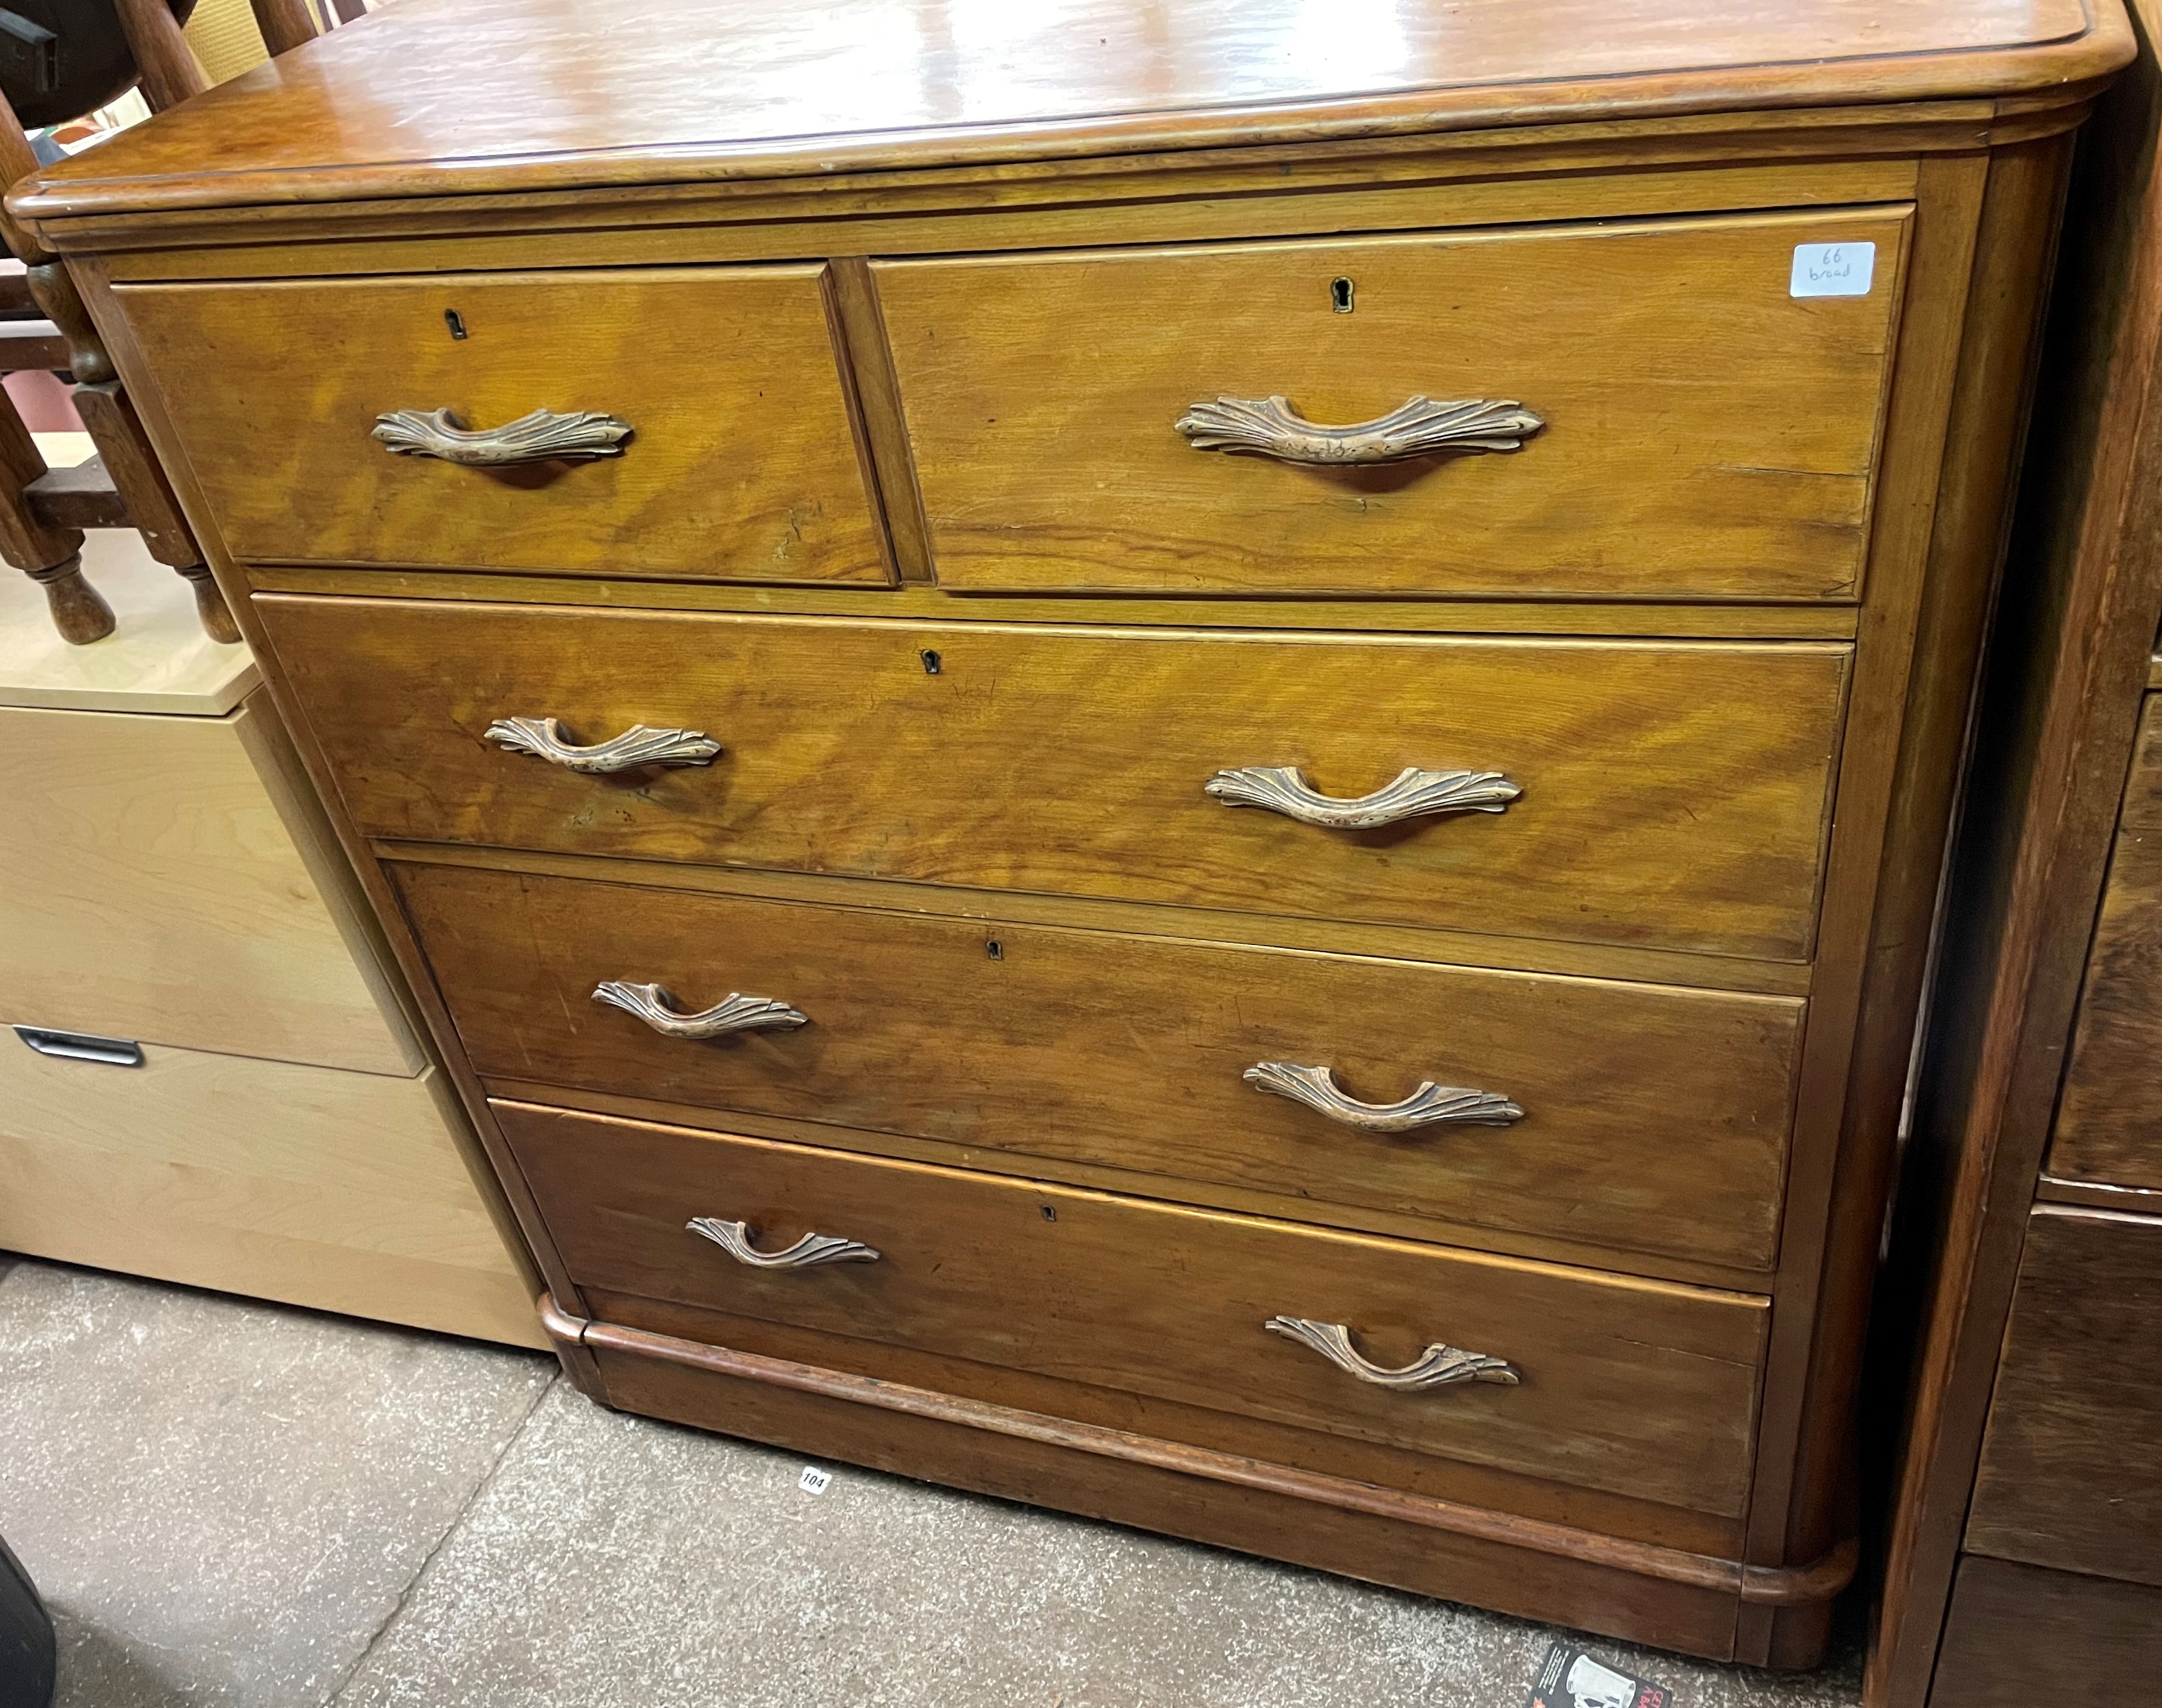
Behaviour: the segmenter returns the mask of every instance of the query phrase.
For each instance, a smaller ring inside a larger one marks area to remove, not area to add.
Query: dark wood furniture
[[[608,1403],[1707,1654],[1806,1666],[1854,1562],[1851,1410],[1930,917],[2071,134],[2131,44],[2112,3],[1809,0],[1748,19],[1628,0],[1331,15],[1287,1],[1009,8],[991,32],[937,4],[857,0],[805,16],[772,0],[624,0],[603,31],[572,0],[407,0],[44,175],[11,206],[76,278],[304,745],[540,1255],[566,1367]]]
[[[2162,1651],[2162,1102],[2156,1096],[2162,1028],[2162,431],[2154,416],[2162,340],[2162,183],[2154,178],[2162,87],[2153,46],[2162,5],[2136,0],[2142,51],[2082,137],[2020,511],[1977,728],[1975,772],[1944,914],[1943,966],[1895,1235],[1880,1359],[1886,1394],[1904,1393],[1886,1590],[1868,1674],[1872,1708],[2114,1705],[2139,1693]]]

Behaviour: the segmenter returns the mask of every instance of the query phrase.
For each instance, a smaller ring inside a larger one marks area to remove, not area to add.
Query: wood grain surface
[[[1969,1550],[2042,1565],[2162,1585],[2162,1220],[2044,1205],[2032,1212],[1965,1537]]]
[[[139,1069],[44,1058],[0,1031],[0,1249],[526,1346],[542,1345],[527,1267],[509,1248],[453,1136],[465,1119],[433,1073],[410,1079],[148,1045]]]
[[[1808,954],[1848,657],[1846,647],[1402,640],[672,616],[276,597],[256,602],[359,825],[372,834],[1076,894],[1789,958]],[[1291,765],[1328,793],[1360,796],[1411,766],[1503,770],[1525,791],[1504,813],[1460,813],[1370,832],[1331,832],[1210,799],[1202,786],[1220,767]],[[594,779],[495,749],[481,739],[494,719],[555,715],[578,740],[599,741],[636,723],[703,730],[724,748],[713,765]]]
[[[1328,1435],[1380,1441],[1726,1515],[1737,1512],[1745,1488],[1766,1311],[1762,1301],[916,1166],[499,1103],[496,1109],[572,1272],[584,1283],[936,1350],[998,1367],[1005,1365],[1294,1423],[1315,1432],[1313,1469],[1328,1469]],[[1367,1386],[1261,1325],[1279,1313],[1346,1324],[1375,1362],[1406,1364],[1435,1340],[1507,1359],[1523,1372],[1521,1386],[1473,1383],[1406,1394]],[[861,1241],[881,1253],[877,1261],[768,1272],[741,1265],[684,1227],[692,1215],[748,1221],[770,1250],[813,1230]]]
[[[1808,0],[1732,7],[1683,32],[1662,0],[1562,0],[1318,13],[1300,0],[1209,0],[1183,4],[1067,0],[979,13],[927,0],[845,0],[810,13],[781,0],[616,0],[608,31],[595,33],[581,0],[404,0],[397,22],[339,30],[192,102],[185,111],[43,175],[20,209],[39,219],[91,212],[818,174],[851,165],[1018,161],[1230,141],[1299,140],[1693,112],[2061,93],[2113,70],[2129,55],[2130,33],[2112,0]]]
[[[888,573],[828,321],[818,265],[727,269],[464,275],[358,281],[137,287],[121,294],[130,326],[153,363],[227,546],[235,556],[762,581],[885,582]],[[444,409],[468,430],[500,427],[536,410],[615,415],[634,430],[620,457],[489,470],[391,452],[370,433],[383,412]]]
[[[1838,600],[1858,598],[1905,250],[1904,210],[1814,213],[1322,242],[875,263],[941,585],[984,591],[1321,592]],[[1381,417],[1413,398],[1518,401],[1546,424],[1515,452],[1442,456],[1376,467],[1319,467],[1198,450],[1172,429],[1190,405],[1219,397],[1284,397],[1307,418],[1342,425]],[[1801,244],[1872,245],[1875,264],[1866,295],[1796,299],[1789,293],[1794,251]],[[1348,280],[1348,312],[1332,292]]]
[[[917,1136],[1006,1152],[1011,1170],[1050,1156],[1183,1179],[1214,1181],[1335,1203],[1769,1272],[1775,1258],[1801,1001],[1189,943],[1115,933],[735,898],[440,866],[390,867],[476,1067],[483,1074]],[[1366,1134],[1243,1082],[1244,1070],[1263,1060],[1329,1065],[1350,1095],[1387,1103],[1427,1080],[1502,1092],[1528,1112],[1518,1124]],[[742,990],[780,998],[812,1016],[808,1027],[701,1041],[666,1038],[592,995],[603,979],[661,983],[688,1010]]]
[[[2118,1708],[2125,1700],[2127,1681],[2143,1679],[2162,1649],[2162,1590],[1969,1555],[1960,1565],[1928,1708],[2029,1708],[2044,1701],[2055,1708]]]
[[[2080,1002],[2079,1016],[2045,1167],[2065,1179],[2134,1188],[2162,1188],[2162,695],[2146,698]]]

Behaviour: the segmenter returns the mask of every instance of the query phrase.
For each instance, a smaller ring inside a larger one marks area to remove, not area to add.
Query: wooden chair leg
[[[115,7],[141,76],[141,90],[153,112],[161,112],[206,89],[210,84],[166,0],[115,0]]]
[[[212,640],[225,645],[240,644],[243,637],[207,565],[199,564],[192,567],[179,567],[175,572],[189,582],[194,593],[201,626]]]
[[[243,636],[213,581],[130,400],[116,381],[78,386],[74,394],[75,405],[127,508],[130,521],[141,532],[150,554],[188,580],[194,588],[199,616],[205,632],[220,644],[238,644]]]
[[[53,624],[62,639],[70,645],[81,645],[97,641],[113,633],[118,624],[110,607],[82,575],[81,556],[77,551],[57,565],[24,572],[44,588]]]
[[[252,0],[252,8],[268,51],[274,57],[314,38],[318,29],[306,0]]]
[[[70,645],[86,645],[112,633],[116,626],[111,609],[82,577],[80,555],[85,535],[77,529],[48,525],[32,510],[25,488],[47,472],[44,459],[11,403],[0,393],[0,556],[44,587],[56,629]]]

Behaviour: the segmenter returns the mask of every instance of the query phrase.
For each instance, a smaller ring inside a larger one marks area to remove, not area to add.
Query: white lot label
[[[815,1467],[805,1467],[799,1479],[799,1489],[812,1494],[822,1494],[832,1482],[832,1473]]]
[[[1872,288],[1876,246],[1873,242],[1798,245],[1794,252],[1790,283],[1791,297],[1867,296]]]

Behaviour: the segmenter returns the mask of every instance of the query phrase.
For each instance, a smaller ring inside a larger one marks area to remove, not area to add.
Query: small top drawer
[[[232,554],[243,560],[456,567],[765,582],[883,582],[890,578],[817,264],[712,269],[481,274],[238,285],[123,285],[117,290]],[[484,436],[478,444],[441,439],[422,418],[446,410],[457,430]],[[377,434],[379,418],[400,411],[414,418],[389,431],[403,451]],[[535,410],[574,420],[525,426]]]
[[[1371,238],[879,263],[875,269],[941,583],[984,590],[1219,591],[1842,601],[1858,598],[1909,218],[1897,207]],[[1420,426],[1419,402],[1491,405]],[[1810,277],[1809,256],[1830,248],[1840,278]]]

